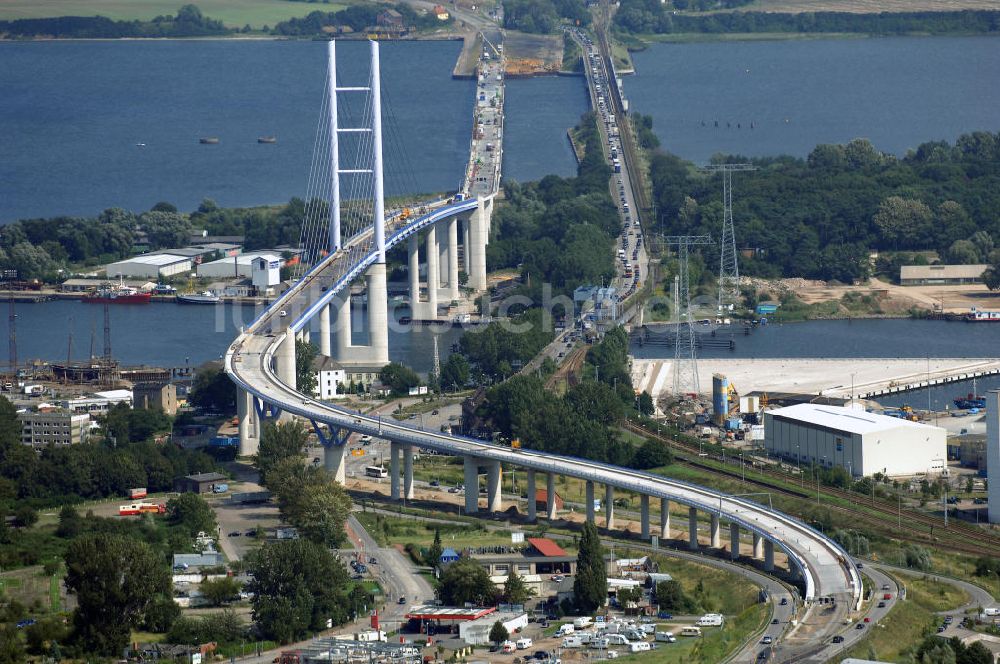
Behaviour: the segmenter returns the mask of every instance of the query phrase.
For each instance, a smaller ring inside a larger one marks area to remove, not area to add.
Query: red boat
[[[148,304],[151,300],[151,294],[122,284],[110,284],[105,284],[94,290],[87,293],[81,298],[84,303],[97,303],[102,304],[106,302],[112,304]]]

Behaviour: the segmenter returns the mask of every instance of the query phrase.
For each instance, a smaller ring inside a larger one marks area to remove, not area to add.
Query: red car
[[[870,617],[865,617],[864,620],[865,623],[870,623],[871,621]]]

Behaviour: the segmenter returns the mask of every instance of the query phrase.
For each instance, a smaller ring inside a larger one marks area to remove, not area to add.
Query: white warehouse
[[[169,254],[170,253],[157,253],[140,255],[121,261],[106,265],[106,274],[108,278],[127,277],[140,277],[152,280],[169,277],[191,271],[193,263],[189,257]]]
[[[890,476],[901,476],[940,471],[946,462],[946,432],[942,428],[871,413],[855,408],[810,404],[800,404],[765,412],[765,447],[769,453],[802,463],[844,467],[854,476],[865,476],[880,472]]]
[[[281,257],[275,253],[250,253],[224,258],[199,265],[197,271],[199,278],[251,278],[253,271],[253,261],[258,258],[264,258],[271,262],[282,263]]]

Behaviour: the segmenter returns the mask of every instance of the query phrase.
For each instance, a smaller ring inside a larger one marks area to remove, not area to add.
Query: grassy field
[[[844,12],[859,13],[892,12],[943,11],[952,11],[964,9],[999,9],[1000,3],[996,0],[759,0],[755,3],[739,9],[746,11],[760,11],[798,13],[803,12]]]
[[[43,18],[63,16],[85,16],[100,15],[117,20],[150,19],[158,15],[173,14],[184,4],[186,0],[90,0],[83,2],[76,0],[0,0],[0,20],[10,20],[22,18]],[[273,26],[277,22],[290,18],[304,16],[313,11],[320,10],[329,12],[339,10],[350,4],[350,0],[328,4],[318,4],[285,0],[196,0],[196,4],[206,16],[221,20],[229,27],[242,27],[247,24],[254,28],[259,28],[265,25]]]
[[[435,528],[441,531],[442,546],[454,548],[458,550],[475,546],[490,546],[510,544],[510,536],[508,532],[487,530],[484,524],[459,524],[453,525],[429,523],[400,517],[393,517],[371,513],[358,513],[357,517],[364,527],[381,546],[390,546],[396,544],[414,544],[420,547],[428,547],[433,543]]]

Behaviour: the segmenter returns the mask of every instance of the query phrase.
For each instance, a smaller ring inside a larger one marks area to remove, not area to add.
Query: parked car
[[[837,635],[833,637],[832,641],[834,644],[838,644],[843,642],[844,641],[844,637],[840,635]]]
[[[241,536],[241,532],[239,531],[232,531],[227,535],[230,537],[239,537]]]
[[[404,596],[398,597],[397,604],[402,605],[406,603],[406,597]]]

